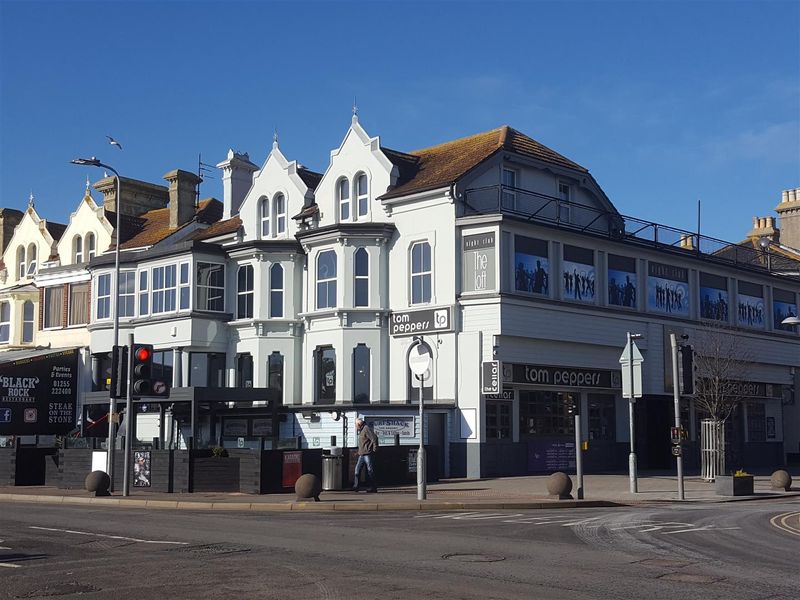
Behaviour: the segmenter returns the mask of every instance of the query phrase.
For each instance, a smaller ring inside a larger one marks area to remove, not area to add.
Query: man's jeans
[[[353,488],[357,489],[359,485],[359,474],[363,466],[365,465],[367,470],[367,476],[372,489],[376,489],[377,488],[374,476],[373,463],[373,459],[372,455],[368,454],[366,455],[358,456],[358,460],[355,467]]]

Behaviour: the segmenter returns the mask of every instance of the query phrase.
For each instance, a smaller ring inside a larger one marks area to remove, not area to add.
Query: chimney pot
[[[169,198],[170,229],[176,229],[191,220],[195,216],[196,194],[196,186],[201,180],[196,174],[187,171],[176,169],[165,174],[163,178],[168,182]]]

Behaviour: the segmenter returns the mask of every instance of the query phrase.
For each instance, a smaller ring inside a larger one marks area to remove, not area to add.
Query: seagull
[[[112,137],[107,135],[107,139],[109,140],[109,144],[117,146],[122,151],[122,147],[120,143]]]

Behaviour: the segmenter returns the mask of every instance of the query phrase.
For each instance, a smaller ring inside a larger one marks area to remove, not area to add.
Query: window
[[[155,314],[174,311],[176,306],[176,264],[152,268],[152,312]]]
[[[189,380],[189,386],[200,387],[220,388],[225,387],[225,355],[220,353],[213,353],[191,352],[189,361],[190,365]]]
[[[107,391],[109,388],[109,383],[111,378],[112,366],[112,362],[111,353],[96,353],[92,355],[92,391]],[[91,422],[87,422],[87,429],[95,426]],[[103,417],[107,417],[107,404],[104,413]],[[94,405],[85,405],[89,407]]]
[[[148,281],[148,271],[141,271],[139,274],[139,315],[141,316],[149,314],[149,304]]]
[[[266,238],[270,236],[270,216],[269,201],[267,198],[263,198],[260,203],[261,236],[262,238]]]
[[[367,250],[363,247],[356,250],[354,257],[354,306],[359,307],[365,307],[369,305],[369,258]]]
[[[35,244],[30,244],[28,248],[28,267],[27,274],[29,277],[35,275],[37,268],[37,248]]]
[[[273,264],[270,270],[270,318],[283,318],[284,273],[283,267],[279,264]]]
[[[570,221],[571,186],[567,183],[559,180],[558,185],[558,195],[559,199],[558,208],[558,220],[561,222],[569,223]]]
[[[517,182],[516,171],[506,168],[502,168],[502,207],[505,208],[515,210],[516,208],[516,194]]]
[[[172,386],[173,378],[173,373],[174,353],[172,349],[153,351],[152,369],[151,373],[153,380],[162,381]]]
[[[588,394],[588,418],[589,440],[597,440],[616,441],[616,424],[615,397],[612,395],[600,394]]]
[[[69,285],[68,325],[82,325],[89,322],[90,293],[88,281],[85,283],[77,283]]]
[[[131,317],[135,316],[135,297],[136,291],[135,287],[136,273],[132,271],[120,272],[119,299],[119,305],[120,317]]]
[[[418,242],[413,245],[411,249],[411,303],[416,304],[429,303],[431,300],[431,281],[432,277],[431,260],[431,251],[430,244],[426,242]]]
[[[370,401],[370,361],[371,363],[370,349],[364,344],[358,344],[353,351],[353,404],[368,404]]]
[[[181,310],[187,310],[190,306],[190,296],[191,289],[189,283],[189,262],[180,263],[179,306]]]
[[[80,235],[76,235],[73,240],[73,255],[74,259],[73,262],[77,264],[83,262],[83,241]]]
[[[337,260],[335,251],[331,250],[327,250],[319,253],[317,260],[317,309],[332,308],[336,307],[336,295]]]
[[[48,287],[44,289],[44,310],[43,314],[44,320],[43,326],[45,329],[52,328],[62,327],[63,309],[63,287]]]
[[[254,295],[253,290],[253,267],[250,265],[239,266],[237,280],[237,319],[246,319],[253,318],[253,299]]]
[[[369,195],[368,180],[366,174],[362,173],[357,176],[356,190],[357,192],[357,198],[358,216],[365,216],[368,214],[369,204]]]
[[[200,310],[213,311],[224,311],[224,265],[200,262],[197,265],[196,285],[197,289],[197,308]]]
[[[340,221],[346,221],[350,220],[350,196],[349,181],[346,177],[339,180],[337,187],[338,192],[339,214]]]
[[[248,353],[238,354],[236,360],[236,387],[241,388],[253,388],[253,358],[251,354]]]
[[[278,351],[273,351],[268,359],[267,374],[268,396],[268,400],[273,401],[279,404],[283,404],[283,380],[284,358]]]
[[[10,304],[7,300],[0,302],[0,343],[8,343],[10,338],[10,311],[11,313]]]
[[[760,402],[748,402],[746,406],[747,410],[747,429],[749,442],[762,442],[766,441],[766,417],[765,404]]]
[[[111,274],[103,274],[98,277],[96,308],[95,314],[97,319],[106,319],[110,318],[111,279]]]
[[[273,206],[275,215],[276,235],[285,233],[286,229],[286,205],[285,196],[282,194],[277,194],[273,200]]]
[[[573,402],[579,399],[568,393],[545,391],[520,391],[520,436],[528,437],[535,436],[551,436],[574,435]]]
[[[29,300],[23,303],[23,317],[22,340],[23,343],[32,343],[34,334],[34,303]],[[88,299],[84,303],[87,308],[88,313]]]
[[[95,257],[96,253],[96,241],[95,234],[90,232],[86,236],[87,256],[87,260],[90,260]]]
[[[322,346],[315,349],[315,372],[316,386],[315,403],[331,403],[335,402],[336,392],[336,356],[334,348],[330,346]]]
[[[23,246],[20,246],[17,251],[18,273],[18,278],[22,279],[25,277],[26,269],[25,250]]]
[[[511,426],[512,402],[486,400],[486,432],[487,440],[511,439]]]

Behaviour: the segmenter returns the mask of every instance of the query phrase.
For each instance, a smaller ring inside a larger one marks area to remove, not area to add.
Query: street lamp
[[[121,229],[120,228],[121,185],[119,173],[112,167],[103,163],[95,157],[88,158],[77,158],[70,161],[72,164],[104,168],[114,173],[116,181],[116,216],[115,273],[114,277],[115,295],[113,322],[113,345],[118,347],[119,329],[119,290]],[[111,480],[110,489],[114,490],[114,444],[115,440],[114,431],[114,416],[117,411],[117,404],[112,389],[110,393],[110,404],[108,420],[107,461],[107,472]],[[126,415],[126,427],[130,434],[130,415]]]
[[[764,236],[759,238],[758,243],[759,246],[766,256],[766,263],[768,272],[771,272],[771,259],[770,248],[771,242],[770,237]]]
[[[796,316],[791,316],[782,320],[781,322],[783,325],[792,326],[796,326],[800,325],[800,318]]]

